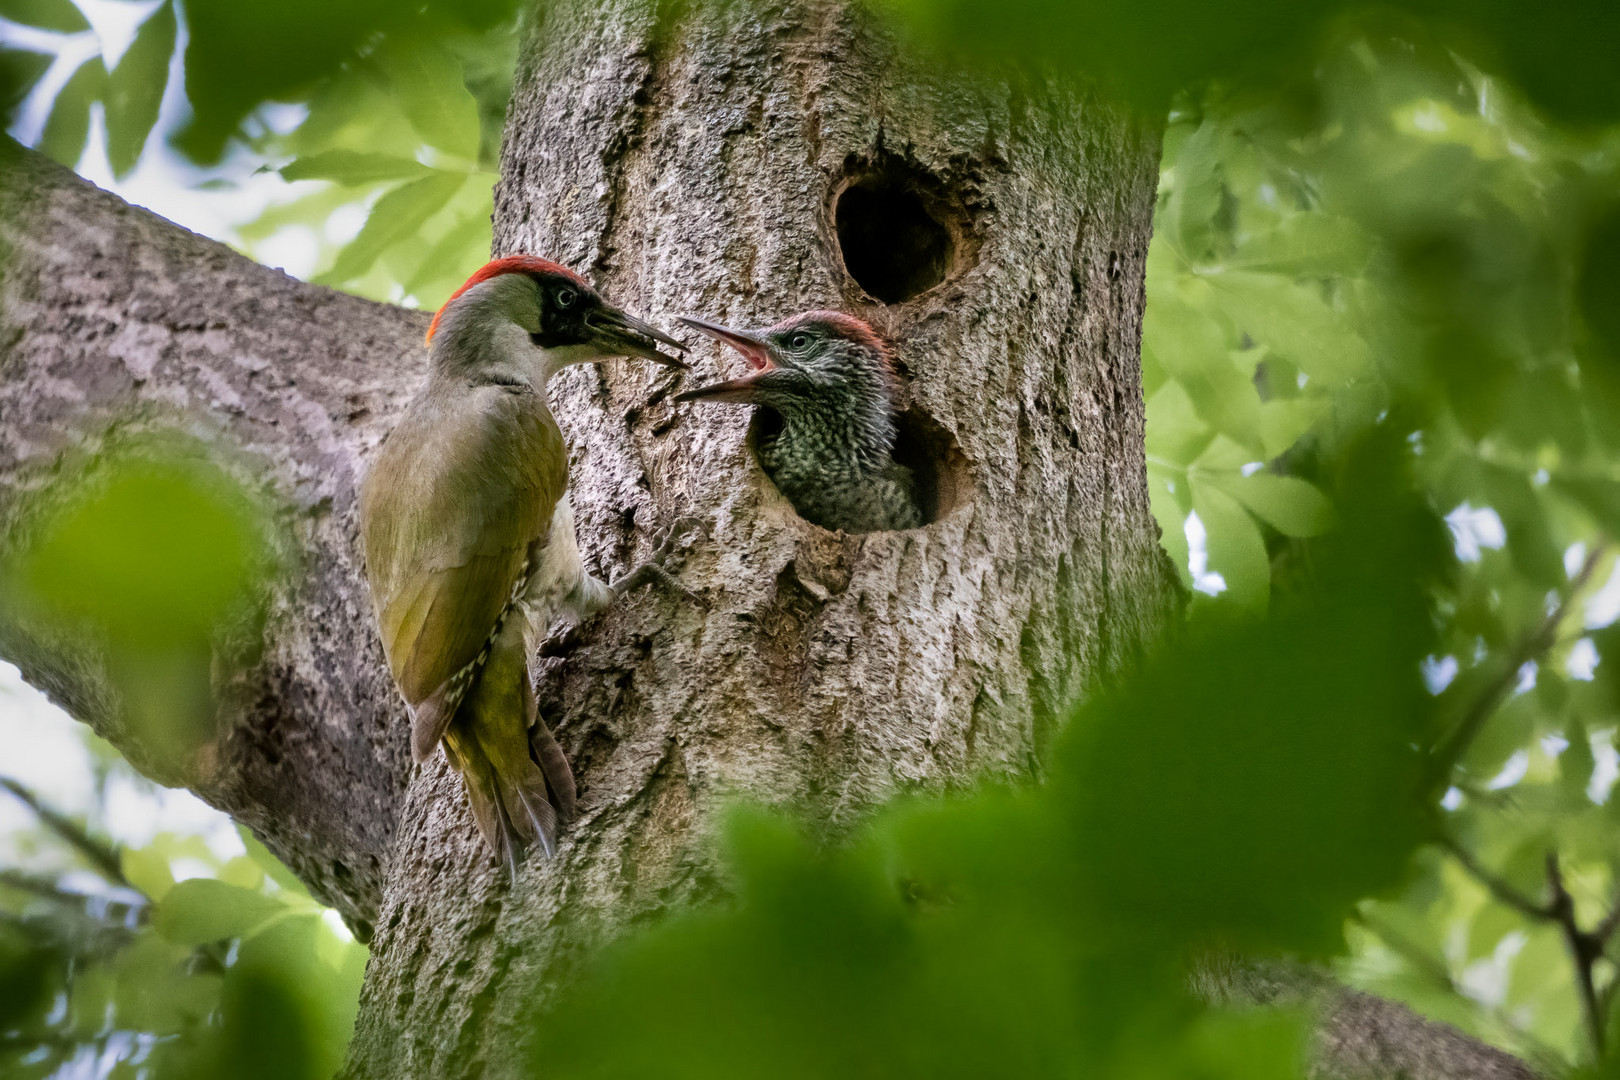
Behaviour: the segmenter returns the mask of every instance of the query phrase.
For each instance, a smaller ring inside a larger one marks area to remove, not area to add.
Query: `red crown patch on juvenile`
[[[810,310],[793,315],[770,327],[766,333],[775,333],[806,323],[822,323],[838,335],[855,342],[878,356],[890,377],[895,375],[893,350],[889,342],[875,331],[868,323],[858,317],[843,312],[828,310]]]
[[[858,317],[842,312],[830,310],[809,310],[789,317],[770,327],[768,332],[777,332],[802,324],[815,322],[825,324],[837,334],[882,355],[886,363],[890,361],[890,348],[887,342],[866,322]]]
[[[515,273],[533,274],[537,273],[558,274],[571,279],[589,289],[588,284],[577,274],[565,266],[537,256],[527,255],[512,255],[492,260],[477,271],[451,295],[436,313],[427,330],[425,342],[431,343],[444,313],[453,302],[469,289],[483,282],[504,274]]]

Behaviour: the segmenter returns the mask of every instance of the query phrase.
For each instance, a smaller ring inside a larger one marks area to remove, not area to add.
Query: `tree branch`
[[[1546,859],[1548,883],[1552,896],[1549,905],[1552,919],[1559,926],[1576,973],[1577,989],[1595,1060],[1602,1061],[1606,1055],[1606,1032],[1605,1015],[1600,1006],[1594,971],[1596,960],[1603,955],[1603,941],[1594,934],[1582,930],[1578,924],[1573,897],[1565,887],[1557,854],[1549,851]]]
[[[1482,884],[1503,904],[1532,919],[1544,921],[1553,921],[1557,917],[1553,904],[1535,902],[1508,883],[1488,870],[1459,844],[1449,838],[1445,838],[1440,843],[1464,868]]]
[[[1457,843],[1448,839],[1442,844],[1473,877],[1485,885],[1498,901],[1533,920],[1552,923],[1559,928],[1573,965],[1585,1023],[1595,1060],[1601,1061],[1606,1055],[1606,1032],[1607,1000],[1613,993],[1615,982],[1600,991],[1596,985],[1595,964],[1604,954],[1606,943],[1620,924],[1620,904],[1610,911],[1594,930],[1583,930],[1579,924],[1573,897],[1565,887],[1557,852],[1547,852],[1546,865],[1549,899],[1544,903],[1537,903],[1488,870]]]
[[[1517,681],[1524,664],[1541,656],[1557,642],[1558,633],[1574,604],[1579,599],[1609,548],[1608,541],[1596,543],[1571,582],[1558,607],[1521,640],[1502,668],[1487,684],[1432,752],[1431,760],[1436,771],[1442,774],[1448,773],[1465,752],[1487,720],[1491,717]]]
[[[165,784],[187,787],[248,826],[363,938],[376,918],[401,795],[410,771],[398,702],[376,644],[353,537],[355,490],[365,452],[379,441],[416,380],[424,316],[298,282],[103,192],[43,158],[0,136],[0,416],[0,569],[20,547],[58,481],[72,481],[94,466],[99,451],[124,433],[161,429],[207,440],[222,461],[248,461],[250,478],[286,508],[279,522],[299,569],[297,579],[272,584],[262,659],[250,670],[215,670],[216,739],[207,753],[180,764],[148,748],[130,727],[96,642],[57,627],[39,625],[0,602],[0,652],[60,705],[118,747],[139,770]]]
[[[1426,1019],[1402,1005],[1343,987],[1318,969],[1290,962],[1245,960],[1228,956],[1208,958],[1195,973],[1194,990],[1200,997],[1215,1002],[1244,1002],[1269,1006],[1305,1005],[1317,1016],[1309,1074],[1315,1080],[1537,1080],[1538,1072],[1513,1055],[1473,1038],[1450,1025]],[[1449,985],[1450,975],[1431,970],[1427,972]]]
[[[120,856],[116,848],[91,835],[68,817],[44,804],[35,793],[13,778],[0,777],[0,785],[29,807],[44,825],[81,853],[102,876],[111,882],[122,885],[129,884],[123,873]]]

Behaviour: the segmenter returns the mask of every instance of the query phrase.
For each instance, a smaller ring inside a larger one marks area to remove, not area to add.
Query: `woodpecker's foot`
[[[658,534],[654,552],[649,561],[662,565],[675,546],[675,540],[690,531],[703,538],[707,538],[711,523],[692,514],[678,518]]]
[[[676,539],[689,531],[694,531],[707,536],[707,523],[693,515],[678,519],[662,532],[661,537],[650,558],[613,582],[610,586],[616,596],[622,596],[632,590],[650,584],[658,584],[701,607],[707,607],[701,597],[687,589],[662,565],[674,549]]]
[[[697,601],[697,597],[682,586],[677,579],[661,566],[652,562],[646,562],[636,567],[612,583],[611,587],[616,595],[622,596],[631,591],[646,585],[659,584],[692,600]]]

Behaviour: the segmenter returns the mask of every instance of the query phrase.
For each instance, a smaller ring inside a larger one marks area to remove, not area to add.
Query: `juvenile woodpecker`
[[[682,393],[675,400],[756,404],[780,413],[780,426],[761,435],[756,449],[764,471],[804,518],[827,529],[853,531],[914,528],[923,523],[913,472],[891,457],[896,434],[894,399],[896,379],[889,347],[863,320],[833,311],[809,311],[789,318],[763,331],[742,331],[687,316],[680,321],[736,349],[753,369],[749,375]]]
[[[429,324],[429,379],[382,445],[361,490],[360,524],[370,589],[391,673],[412,714],[411,747],[416,761],[426,760],[440,743],[464,782],[472,812],[483,837],[513,875],[528,844],[553,853],[559,812],[565,820],[574,809],[575,788],[570,766],[538,712],[528,668],[540,636],[560,613],[582,619],[612,601],[617,591],[585,571],[578,551],[567,490],[568,455],[545,394],[547,381],[564,366],[619,356],[644,357],[669,366],[685,366],[657,348],[659,342],[682,350],[679,342],[610,305],[571,270],[535,256],[512,256],[487,263],[454,294]],[[634,573],[620,583],[647,579]]]

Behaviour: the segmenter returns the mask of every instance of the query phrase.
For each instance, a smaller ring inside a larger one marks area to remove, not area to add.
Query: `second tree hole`
[[[896,414],[896,437],[892,452],[894,460],[912,470],[923,526],[930,525],[952,513],[970,499],[971,485],[968,462],[951,433],[922,410],[913,406]],[[747,445],[757,459],[759,441],[780,432],[782,424],[781,414],[769,407],[755,408],[749,427]]]

